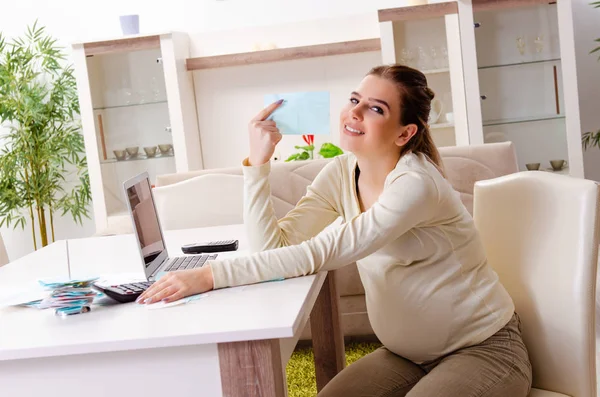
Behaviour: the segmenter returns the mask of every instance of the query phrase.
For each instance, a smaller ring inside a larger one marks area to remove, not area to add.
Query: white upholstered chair
[[[153,189],[157,210],[162,226],[165,230],[193,228],[243,223],[243,177],[239,175],[213,174],[206,174],[165,186],[158,186]]]
[[[528,349],[533,369],[533,384],[532,397],[596,397],[595,310],[595,288],[598,253],[598,204],[599,192],[597,184],[591,181],[538,171],[518,173],[476,183],[474,191],[474,218],[481,235],[490,263],[513,298],[522,323],[524,340]]]

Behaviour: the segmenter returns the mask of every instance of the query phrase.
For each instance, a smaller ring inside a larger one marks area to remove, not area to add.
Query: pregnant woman
[[[319,396],[500,397],[526,397],[530,391],[532,372],[526,348],[521,337],[521,325],[512,300],[488,262],[472,218],[445,177],[440,156],[433,142],[427,122],[434,96],[422,72],[400,65],[373,68],[349,96],[340,116],[340,140],[342,147],[352,153],[336,157],[322,169],[294,209],[281,219],[276,218],[271,201],[269,181],[270,159],[281,136],[275,122],[266,119],[281,103],[275,103],[260,112],[250,124],[250,154],[243,164],[246,191],[245,214],[253,255],[212,261],[202,268],[167,274],[140,296],[140,302],[171,301],[213,289],[312,274],[324,270],[334,270],[356,261],[364,288],[370,322],[383,347],[344,369],[320,392]],[[345,220],[340,226],[321,232],[339,217]]]

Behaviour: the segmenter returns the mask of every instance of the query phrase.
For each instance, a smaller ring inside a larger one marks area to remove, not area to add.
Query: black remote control
[[[219,241],[214,241],[198,243],[188,244],[181,247],[183,253],[188,254],[211,253],[217,252],[234,251],[238,249],[238,240],[223,240]]]

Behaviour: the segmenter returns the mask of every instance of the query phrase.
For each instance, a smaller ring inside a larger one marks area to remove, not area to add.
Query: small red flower
[[[314,142],[314,135],[303,135],[302,137],[303,139],[307,144],[308,145],[312,145]]]

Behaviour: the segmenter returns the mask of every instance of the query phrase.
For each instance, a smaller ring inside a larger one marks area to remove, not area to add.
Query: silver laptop
[[[197,268],[202,266],[208,260],[217,258],[217,254],[206,254],[175,257],[169,257],[164,239],[163,233],[157,213],[148,173],[145,172],[124,182],[124,188],[126,200],[133,226],[134,233],[137,239],[147,281],[156,281],[158,275],[163,272]]]

